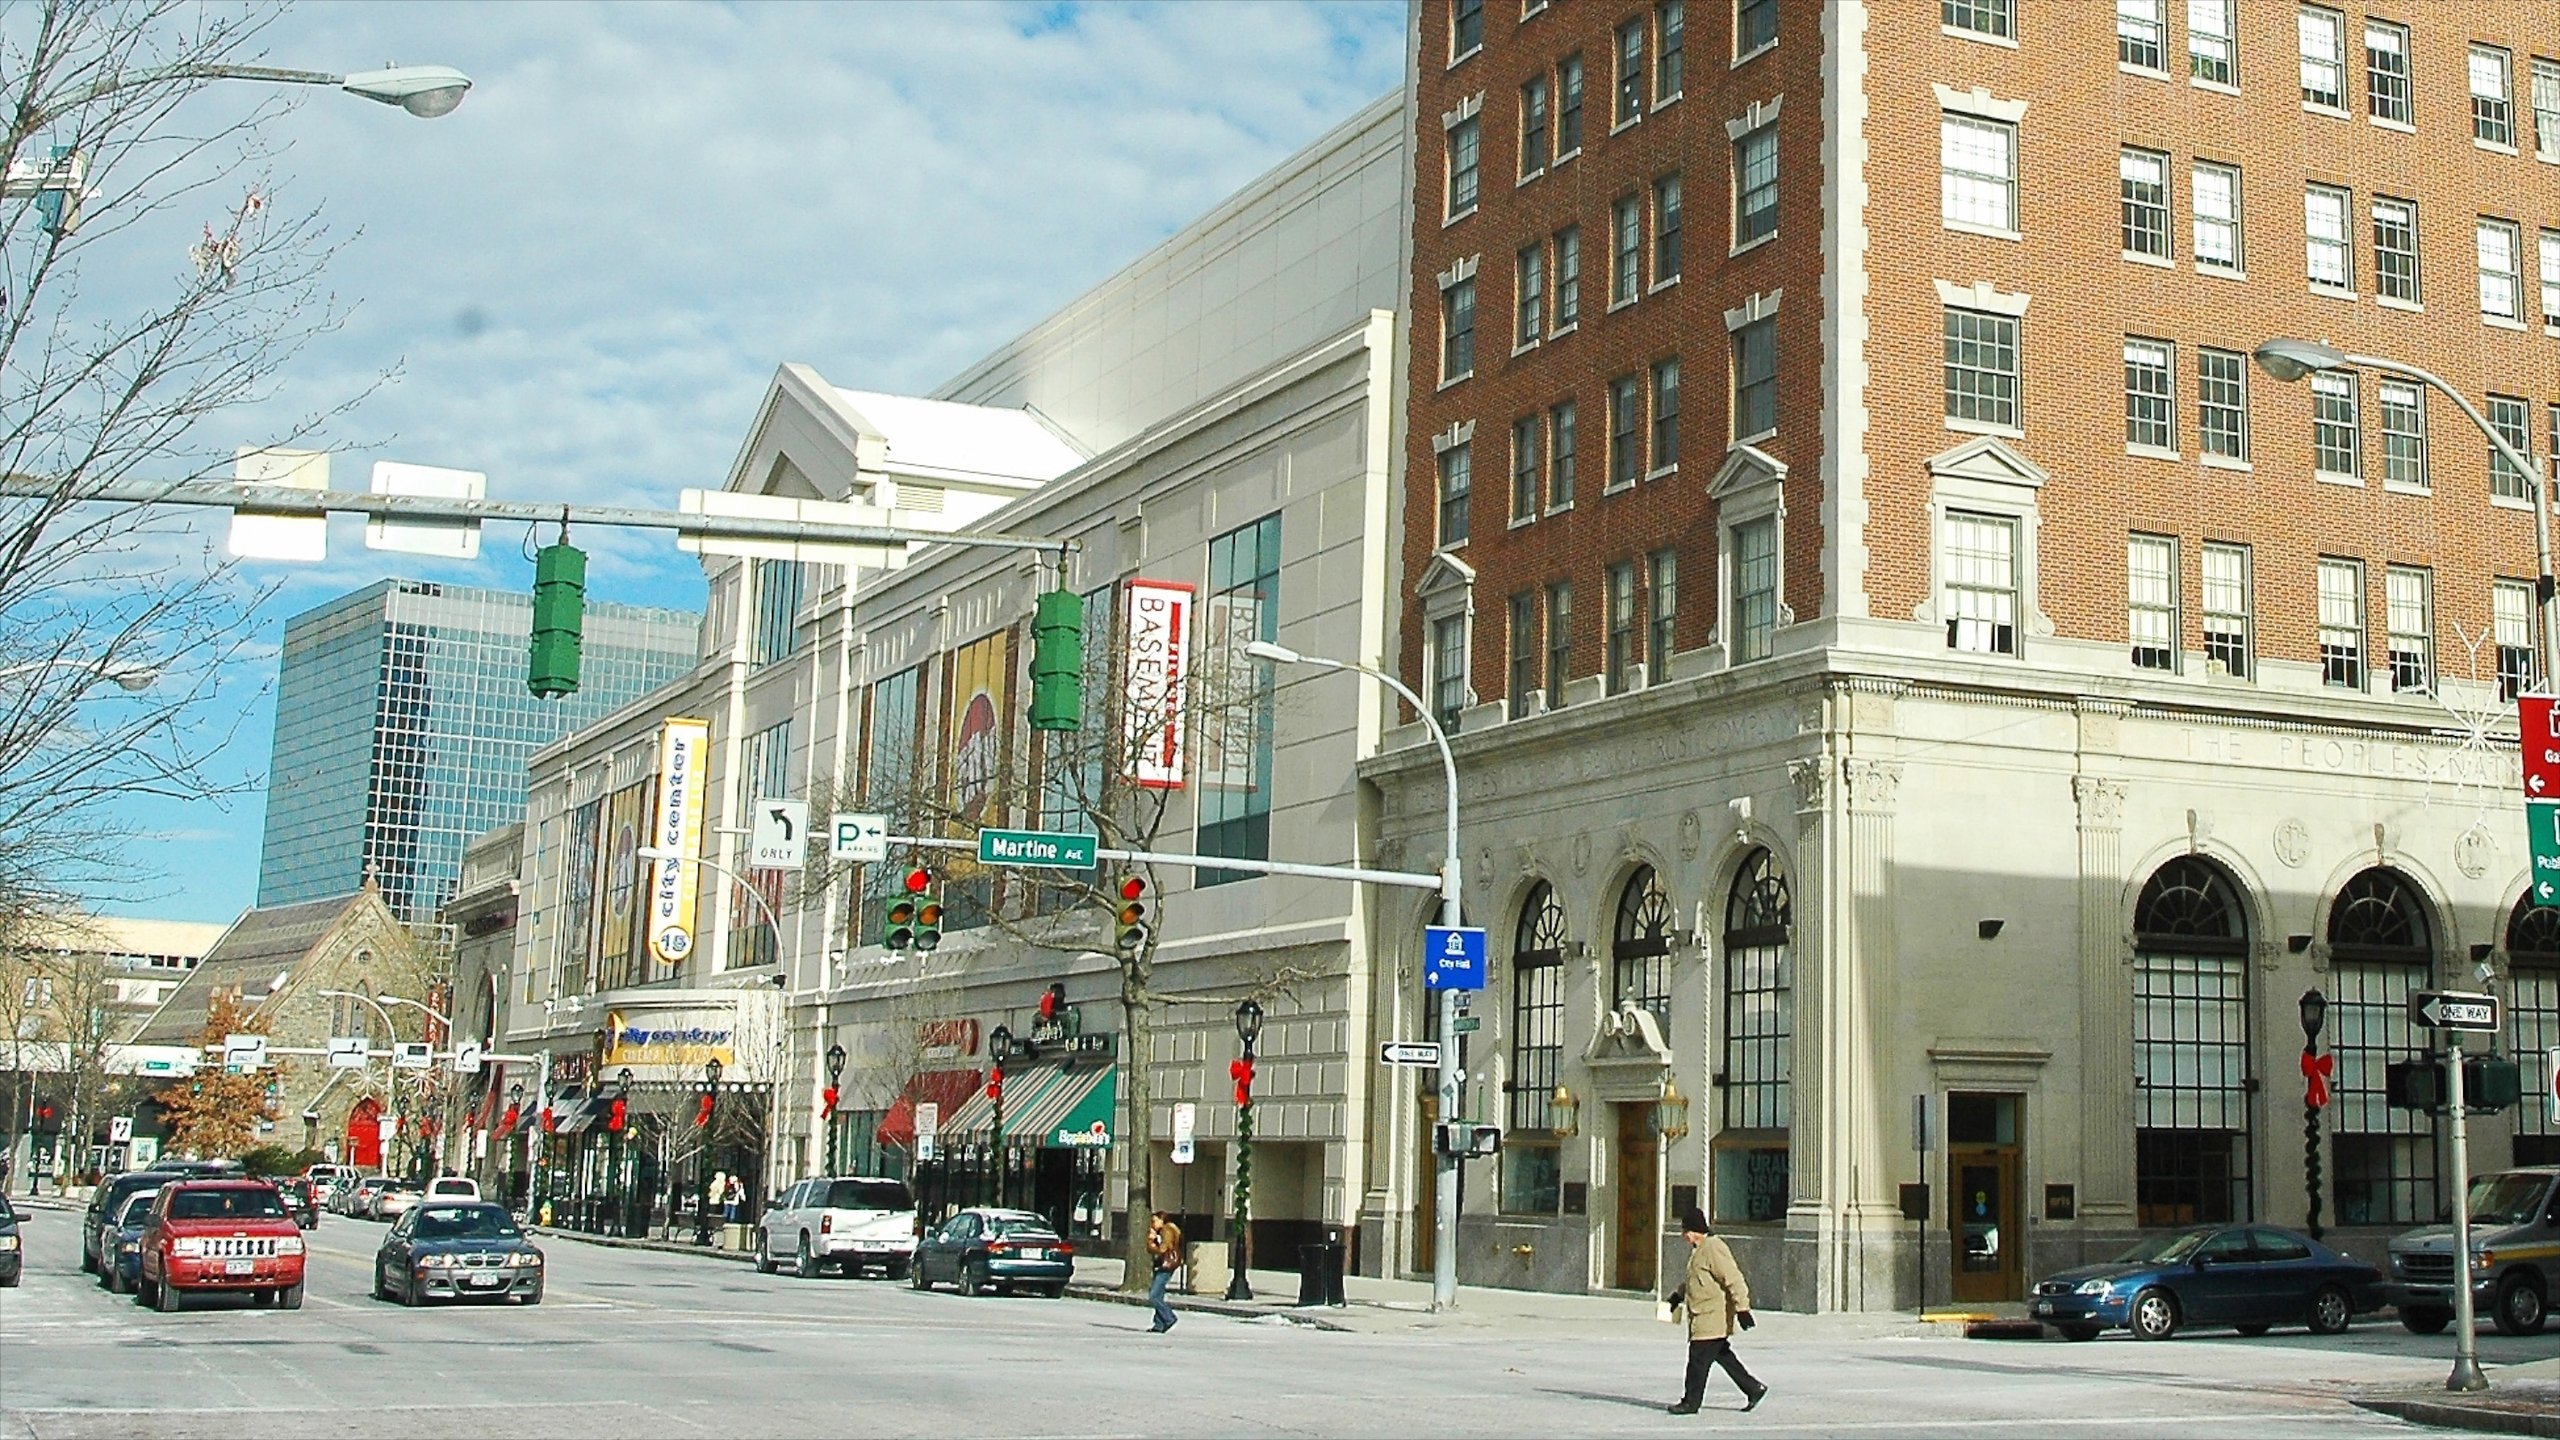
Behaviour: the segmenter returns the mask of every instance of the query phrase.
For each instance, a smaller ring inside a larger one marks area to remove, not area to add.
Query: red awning
[[[874,1133],[877,1143],[905,1148],[913,1145],[915,1106],[920,1103],[936,1103],[946,1119],[983,1086],[983,1071],[974,1069],[921,1072],[913,1075]]]

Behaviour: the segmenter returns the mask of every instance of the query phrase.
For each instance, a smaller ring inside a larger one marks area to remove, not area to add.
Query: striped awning
[[[1006,1082],[1004,1132],[1015,1143],[1038,1146],[1107,1145],[1113,1132],[1117,1097],[1117,1066],[1105,1065],[1088,1068],[1045,1067],[1008,1074]],[[989,1135],[993,1130],[994,1108],[982,1088],[944,1121],[941,1132],[946,1135]]]

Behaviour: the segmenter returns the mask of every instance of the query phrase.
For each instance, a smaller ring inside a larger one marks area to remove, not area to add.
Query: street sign
[[[225,1036],[223,1062],[227,1070],[244,1073],[264,1069],[268,1065],[267,1047],[268,1041],[265,1035],[232,1033]]]
[[[832,817],[830,858],[842,862],[869,863],[884,862],[887,857],[887,815],[874,813],[845,813]]]
[[[366,1066],[369,1056],[368,1040],[361,1036],[331,1036],[327,1040],[329,1068],[361,1070]]]
[[[2547,1066],[2545,1074],[2544,1094],[2550,1118],[2555,1121],[2560,1121],[2560,1047],[2554,1047],[2547,1054]]]
[[[1020,866],[1088,871],[1095,866],[1098,840],[1091,834],[981,828],[978,837],[978,857],[981,864]]]
[[[938,1102],[924,1102],[914,1106],[914,1129],[916,1145],[916,1159],[921,1160],[933,1160],[936,1155],[940,1114]]]
[[[2523,786],[2527,800],[2560,800],[2560,731],[2553,728],[2560,719],[2553,695],[2528,693],[2517,696],[2520,738],[2523,760]]]
[[[134,1123],[132,1116],[115,1116],[110,1119],[110,1144],[126,1144],[132,1140]]]
[[[427,1070],[433,1067],[433,1051],[430,1044],[417,1042],[401,1042],[394,1045],[392,1064],[395,1069],[406,1070]]]
[[[1430,926],[1425,931],[1426,962],[1424,972],[1425,990],[1430,991],[1455,990],[1480,990],[1486,987],[1486,932],[1480,927],[1452,927]]]
[[[159,1157],[159,1137],[143,1136],[130,1140],[129,1162],[135,1171],[151,1169]]]
[[[759,869],[799,870],[803,868],[808,820],[806,801],[758,798],[754,803],[753,812],[750,865]]]
[[[1441,1048],[1439,1042],[1384,1042],[1379,1047],[1380,1064],[1414,1068],[1435,1068],[1439,1065]]]
[[[2560,906],[2560,802],[2529,801],[2525,805],[2528,848],[2531,857],[2528,896],[2537,906]]]
[[[451,1055],[451,1067],[454,1074],[467,1076],[479,1074],[483,1066],[484,1046],[478,1042],[459,1042]]]
[[[1471,1015],[1460,1015],[1453,1020],[1451,1027],[1453,1034],[1463,1035],[1477,1032],[1481,1027],[1481,1018]]]
[[[1171,1157],[1173,1163],[1179,1165],[1191,1164],[1195,1156],[1196,1104],[1192,1102],[1177,1102],[1173,1110],[1173,1137]]]
[[[2420,991],[2410,994],[2408,1005],[2412,1023],[2432,1028],[2495,1033],[2501,1026],[2500,1003],[2494,995],[2470,992]]]

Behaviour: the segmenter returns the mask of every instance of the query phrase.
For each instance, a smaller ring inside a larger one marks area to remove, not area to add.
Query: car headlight
[[[13,1252],[20,1250],[21,1239],[17,1234],[0,1236],[0,1253]]]
[[[276,1254],[281,1255],[300,1255],[305,1253],[305,1242],[298,1237],[279,1238],[276,1244]]]
[[[180,1237],[171,1242],[171,1254],[180,1257],[199,1257],[203,1255],[206,1243],[200,1238],[190,1237]]]
[[[2484,1272],[2494,1269],[2496,1262],[2496,1252],[2492,1250],[2482,1250],[2473,1255],[2473,1270]]]
[[[520,1268],[541,1266],[543,1258],[539,1252],[515,1252],[506,1257],[505,1265]]]
[[[127,1240],[119,1243],[117,1247],[119,1253],[138,1253],[140,1247],[138,1240]]]
[[[2079,1284],[2074,1292],[2081,1295],[2104,1295],[2110,1288],[2111,1282],[2105,1279],[2090,1279]]]

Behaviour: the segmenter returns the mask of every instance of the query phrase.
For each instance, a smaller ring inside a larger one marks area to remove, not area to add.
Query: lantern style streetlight
[[[697,1191],[698,1197],[696,1243],[707,1247],[710,1243],[710,1212],[717,1199],[708,1193],[714,1140],[719,1081],[724,1067],[721,1061],[715,1056],[706,1060],[703,1070],[705,1084],[700,1115],[703,1137],[697,1165]]]
[[[1241,1057],[1231,1065],[1236,1109],[1236,1158],[1231,1245],[1231,1279],[1225,1298],[1229,1300],[1250,1300],[1252,1295],[1247,1276],[1251,1192],[1252,1090],[1256,1044],[1264,1022],[1264,1009],[1249,996],[1235,1010],[1235,1024],[1241,1047]]]
[[[840,1093],[840,1080],[847,1058],[847,1053],[841,1043],[831,1043],[824,1056],[828,1079],[824,1108],[827,1127],[825,1142],[825,1169],[831,1177],[837,1168],[837,1133],[840,1127],[835,1123],[835,1111]]]
[[[2318,1055],[2318,1041],[2324,1027],[2327,1001],[2320,989],[2307,990],[2298,1003],[2298,1018],[2305,1036],[2301,1067],[2305,1082],[2305,1169],[2307,1201],[2306,1231],[2314,1240],[2322,1237],[2320,1113],[2329,1099],[2329,1081],[2334,1059]]]
[[[987,1093],[991,1103],[991,1125],[994,1203],[1001,1205],[1006,1202],[1005,1185],[1007,1174],[1004,1145],[1003,1108],[1004,1066],[1014,1053],[1014,1037],[1008,1026],[999,1024],[989,1034],[988,1043],[992,1067]]]

